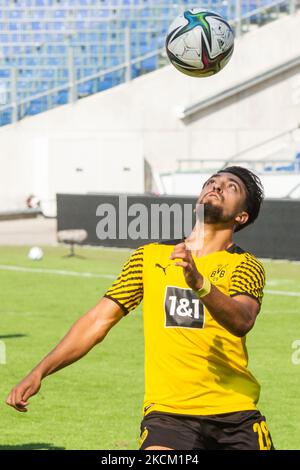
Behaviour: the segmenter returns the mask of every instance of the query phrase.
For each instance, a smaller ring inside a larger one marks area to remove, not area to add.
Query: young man
[[[119,277],[98,304],[77,321],[60,343],[11,392],[6,402],[19,411],[27,411],[28,399],[38,392],[43,378],[76,361],[102,340],[115,324],[144,300],[145,358],[145,384],[144,417],[141,427],[140,448],[145,450],[170,449],[188,450],[197,449],[272,449],[273,445],[265,419],[256,408],[260,389],[258,382],[247,369],[247,354],[244,337],[253,326],[260,309],[265,281],[264,268],[255,257],[232,243],[233,233],[245,227],[257,218],[264,193],[259,178],[245,168],[229,167],[213,175],[204,185],[197,203],[204,204],[204,244],[195,247],[194,231],[186,241],[149,244],[136,250],[125,265]],[[195,248],[191,253],[189,245]]]

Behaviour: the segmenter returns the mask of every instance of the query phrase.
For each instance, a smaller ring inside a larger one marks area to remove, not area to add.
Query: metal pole
[[[290,9],[289,7],[290,14],[295,14],[296,10],[296,1],[294,0],[290,0]]]
[[[125,80],[127,82],[131,81],[131,38],[130,29],[128,26],[125,30],[125,61],[126,65]]]
[[[11,86],[11,92],[12,112],[12,122],[15,123],[18,121],[18,112],[17,93],[17,69],[15,68],[14,67],[11,71],[12,75]]]
[[[241,4],[241,0],[236,0],[236,37],[237,37],[241,36],[242,32],[242,13]]]
[[[69,79],[69,86],[68,84],[69,92],[69,103],[74,103],[77,99],[76,75],[75,69],[74,58],[74,51],[72,45],[69,45],[68,52],[68,59]]]

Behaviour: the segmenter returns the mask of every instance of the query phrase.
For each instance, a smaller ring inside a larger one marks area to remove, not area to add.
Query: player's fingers
[[[185,249],[185,242],[182,242],[180,243],[176,245],[175,245],[174,249]]]
[[[176,261],[175,266],[180,266],[186,269],[187,268],[189,267],[189,263],[185,261],[181,261],[183,262],[177,262]]]
[[[26,407],[21,405],[15,405],[14,407],[17,411],[22,412],[26,412],[28,411]]]
[[[175,246],[171,255],[174,258],[176,258],[176,255],[182,255],[187,251],[186,248],[185,243],[180,243]]]
[[[20,404],[22,406],[27,406],[28,404],[28,400],[26,400],[23,398],[17,403]]]
[[[11,406],[12,402],[12,392],[10,392],[5,401],[6,404],[10,406]]]
[[[28,403],[22,400],[16,399],[15,399],[13,407],[18,411],[21,412],[27,412],[27,407]]]
[[[27,398],[30,396],[30,387],[26,387],[25,389],[22,387],[18,388],[17,388],[15,392],[15,404],[17,408],[20,408],[19,411],[24,410],[24,409],[28,404]]]
[[[178,258],[186,260],[188,260],[190,259],[189,252],[188,254],[187,250],[174,250],[172,254],[170,255],[169,259],[173,260],[174,259]]]
[[[191,251],[189,247],[187,242],[183,242],[185,243],[180,244],[180,250],[185,253],[186,253],[187,256],[190,256],[191,255],[190,251]]]
[[[187,243],[186,242],[178,244],[174,248],[173,253],[176,252],[185,253],[189,256],[191,256],[191,251]]]
[[[183,259],[185,255],[183,253],[177,252],[175,254],[175,252],[171,254],[169,258],[170,260],[179,259]]]
[[[13,389],[8,396],[6,400],[6,403],[10,406],[17,410],[23,412],[28,410],[22,405],[20,405],[17,403],[16,396],[16,391],[17,390]]]
[[[17,387],[15,390],[15,403],[18,404],[22,401],[24,391],[21,389]]]
[[[14,389],[10,392],[9,399],[9,405],[14,407],[15,405],[15,389]]]
[[[28,388],[24,393],[22,397],[22,400],[25,402],[27,402],[29,398],[33,395],[34,395],[33,390],[30,388]]]

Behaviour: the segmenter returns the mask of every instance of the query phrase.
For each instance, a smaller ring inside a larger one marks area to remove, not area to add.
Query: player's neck
[[[225,250],[233,244],[232,237],[232,228],[221,228],[218,226],[210,224],[205,224],[201,227],[196,225],[191,234],[186,241],[191,250],[193,255],[197,257],[201,257],[215,252]]]

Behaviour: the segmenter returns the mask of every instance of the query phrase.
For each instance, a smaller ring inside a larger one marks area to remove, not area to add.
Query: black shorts
[[[140,449],[143,450],[151,446],[158,446],[167,447],[176,450],[275,450],[272,441],[265,419],[258,410],[244,411],[214,415],[202,416],[172,414],[159,412],[152,412],[145,416],[141,424]]]

